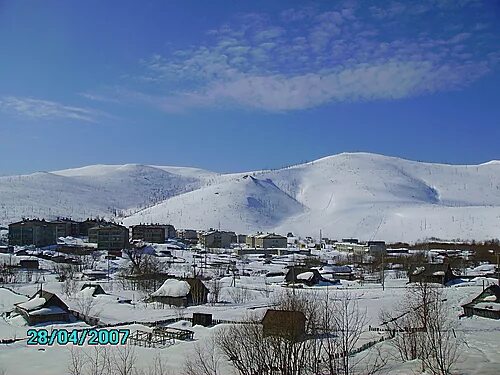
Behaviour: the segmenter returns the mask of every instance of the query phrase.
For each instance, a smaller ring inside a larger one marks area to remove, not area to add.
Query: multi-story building
[[[201,233],[199,237],[199,240],[202,245],[209,248],[228,248],[231,243],[235,243],[237,240],[236,232],[222,231],[210,229],[209,231]]]
[[[106,223],[93,227],[88,230],[89,242],[93,243],[97,243],[97,248],[100,250],[121,250],[129,247],[129,231],[126,227],[119,225],[110,223]]]
[[[9,245],[13,246],[14,245],[22,246],[29,245],[40,247],[57,244],[55,225],[44,220],[34,219],[23,219],[23,220],[9,225],[9,232],[8,236],[9,240]]]
[[[256,237],[262,234],[262,232],[257,232],[256,234],[248,235],[246,237],[246,244],[247,246],[252,248],[256,248],[256,243],[255,241]]]
[[[176,237],[176,233],[175,228],[171,225],[147,224],[149,225],[138,225],[132,226],[132,240],[141,240],[152,243],[165,243],[166,238],[172,238]]]
[[[196,230],[192,229],[181,229],[177,230],[177,238],[183,239],[184,240],[197,241],[198,239],[198,233]]]
[[[269,233],[265,234],[255,235],[255,248],[260,248],[264,249],[271,248],[287,248],[287,237],[282,236],[274,233]]]
[[[334,244],[336,250],[341,251],[349,252],[355,254],[363,254],[367,253],[373,255],[382,254],[386,252],[386,245],[384,241],[369,241],[366,243],[360,243],[358,240],[350,242],[345,242],[344,238],[342,242],[338,242]]]
[[[238,234],[237,237],[237,243],[240,244],[245,244],[246,242],[246,237],[248,237],[244,234]]]
[[[97,226],[101,224],[105,224],[106,223],[104,220],[100,219],[91,219],[87,218],[87,219],[81,222],[79,222],[79,235],[82,236],[89,236],[89,229]]]
[[[56,220],[50,222],[55,226],[56,238],[70,236],[74,237],[79,236],[80,228],[80,223],[69,219],[63,218],[59,218]]]

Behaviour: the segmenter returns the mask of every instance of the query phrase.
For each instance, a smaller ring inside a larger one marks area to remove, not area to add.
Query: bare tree
[[[96,309],[96,302],[95,298],[91,295],[90,294],[86,294],[79,297],[75,298],[75,303],[79,312],[84,315],[87,316],[95,316],[99,315],[99,313]]]
[[[126,258],[130,260],[132,266],[131,268],[131,272],[134,273],[141,273],[141,269],[144,258],[145,259],[146,255],[143,250],[144,249],[132,247],[134,248],[128,248],[123,250],[124,255],[125,253]]]
[[[356,297],[347,292],[332,295],[315,293],[287,291],[277,296],[275,300],[278,309],[302,312],[306,318],[305,336],[300,338],[283,335],[271,335],[265,336],[262,327],[256,317],[244,324],[225,329],[219,332],[218,345],[227,358],[241,375],[266,374],[297,375],[329,374],[333,375],[372,374],[382,370],[387,360],[378,353],[368,358],[366,353],[359,354],[358,344],[366,322],[366,313],[359,308]]]
[[[170,372],[169,372],[165,362],[160,356],[158,353],[153,359],[153,363],[148,366],[147,368],[143,369],[137,369],[136,372],[137,375],[169,375]]]
[[[184,369],[184,375],[221,375],[220,369],[223,356],[217,345],[216,340],[214,336],[210,336],[206,342],[202,345],[197,343],[194,347],[194,353],[192,357],[190,356],[186,358]]]
[[[219,279],[215,277],[209,282],[208,288],[209,286],[210,293],[210,297],[209,302],[213,305],[219,302],[220,293],[221,289],[221,283]]]
[[[389,343],[397,350],[400,360],[405,361],[417,359],[421,359],[423,370],[427,367],[433,374],[442,375],[450,374],[452,367],[457,362],[460,342],[456,336],[452,319],[441,288],[436,285],[425,283],[420,283],[410,286],[407,290],[403,299],[398,303],[396,309],[391,313],[385,310],[381,314],[381,318],[389,330],[393,331],[395,336]]]
[[[137,356],[132,346],[126,345],[125,346],[117,347],[113,352],[113,361],[112,366],[115,374],[120,375],[131,375],[135,373],[135,367],[137,360]]]
[[[84,375],[106,375],[110,374],[112,370],[111,363],[110,353],[108,348],[103,346],[96,346],[88,351],[83,351],[84,355],[84,367],[87,370]]]
[[[435,299],[431,301],[429,308],[430,312],[430,317],[426,327],[426,339],[425,341],[427,350],[424,351],[425,355],[422,359],[427,368],[434,374],[439,375],[446,375],[451,374],[452,369],[458,359],[460,343],[456,335],[454,322],[450,318],[450,312],[445,300],[442,298],[442,294],[438,293]]]
[[[148,367],[140,369],[137,365],[137,356],[133,348],[129,346],[123,346],[118,348],[110,349],[106,347],[98,346],[90,348],[72,347],[70,350],[70,357],[68,367],[68,373],[71,375],[168,375],[167,367],[159,355],[154,358],[153,363]]]
[[[233,303],[240,304],[247,302],[250,300],[250,294],[249,290],[243,287],[238,287],[234,286],[236,287],[229,287],[227,288],[227,292]]]
[[[81,348],[71,346],[70,351],[70,361],[68,365],[68,371],[69,375],[83,375],[85,374],[84,370],[85,358],[83,352]]]

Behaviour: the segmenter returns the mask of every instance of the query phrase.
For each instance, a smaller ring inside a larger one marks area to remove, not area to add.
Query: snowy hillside
[[[308,210],[301,204],[281,190],[270,180],[257,179],[249,175],[239,175],[229,180],[171,198],[160,204],[140,212],[124,220],[125,225],[137,224],[141,222],[158,222],[171,223],[182,228],[218,228],[245,233],[259,229],[270,229],[277,226],[288,217],[293,217]]]
[[[52,218],[63,216],[79,219],[98,215],[108,217],[118,214],[126,214],[164,200],[169,197],[204,186],[216,173],[188,168],[172,168],[171,172],[168,167],[155,167],[131,164],[114,166],[110,165],[97,165],[48,173],[42,172],[29,175],[0,177],[0,224],[6,224],[24,217],[41,217]]]
[[[484,239],[500,237],[500,163],[492,162],[476,166],[456,166],[415,162],[373,154],[358,153],[330,156],[310,163],[273,171],[264,171],[249,173],[260,181],[271,181],[280,191],[279,197],[288,197],[279,201],[272,201],[278,205],[272,212],[257,212],[250,203],[244,204],[248,195],[246,189],[236,188],[243,175],[226,175],[220,185],[207,187],[169,199],[158,205],[127,218],[125,222],[130,224],[151,221],[169,221],[182,227],[189,226],[196,228],[219,227],[247,233],[259,230],[274,230],[281,233],[292,231],[301,235],[318,236],[320,228],[324,236],[333,238],[356,237],[367,240],[382,239],[389,241],[412,241],[433,237],[445,239]],[[219,188],[223,193],[215,194]]]
[[[320,228],[324,235],[332,238],[353,237],[391,241],[412,241],[433,237],[445,239],[484,239],[500,237],[500,163],[495,161],[475,166],[460,166],[414,162],[396,158],[364,153],[333,155],[313,162],[277,170],[222,175],[207,171],[191,168],[135,165],[111,166],[93,166],[54,172],[0,178],[0,224],[19,219],[23,216],[70,216],[77,218],[93,215],[132,214],[123,220],[126,226],[141,222],[156,222],[173,223],[176,227],[202,229],[213,227],[247,233],[259,230],[318,236]]]

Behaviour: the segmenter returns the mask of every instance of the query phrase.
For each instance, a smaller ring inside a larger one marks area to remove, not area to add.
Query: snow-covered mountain
[[[97,215],[106,217],[129,214],[142,208],[147,207],[173,196],[199,188],[215,179],[218,174],[193,168],[157,167],[132,164],[124,165],[98,165],[52,172],[41,172],[27,175],[0,177],[0,223],[5,224],[24,217],[40,217],[53,218],[58,216],[79,219]]]
[[[218,227],[243,233],[259,230],[318,236],[320,228],[324,236],[333,238],[356,237],[363,239],[383,239],[387,241],[412,241],[433,237],[445,239],[487,239],[500,237],[500,162],[494,161],[479,165],[462,166],[424,163],[365,153],[344,153],[304,164],[272,171],[260,171],[232,174],[222,174],[191,168],[134,165],[112,166],[99,165],[53,172],[0,178],[0,224],[28,216],[70,216],[77,218],[99,215],[108,216],[119,213],[127,226],[141,222],[165,222],[183,228],[199,228]]]

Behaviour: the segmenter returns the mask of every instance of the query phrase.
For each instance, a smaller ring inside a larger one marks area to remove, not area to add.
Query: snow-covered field
[[[477,317],[457,319],[461,311],[460,303],[468,301],[480,292],[482,280],[478,282],[445,289],[445,294],[453,308],[453,315],[458,323],[457,333],[467,344],[462,349],[456,373],[484,375],[496,375],[500,369],[500,343],[498,339],[500,332],[500,322]],[[66,373],[69,360],[69,346],[35,347],[26,345],[26,341],[20,341],[13,344],[0,345],[0,366],[9,374],[27,375],[32,373],[53,375]],[[173,375],[181,373],[185,360],[194,349],[194,344],[202,342],[220,329],[221,325],[210,328],[205,328],[200,326],[192,327],[190,323],[181,321],[171,326],[190,329],[195,332],[194,341],[177,341],[174,345],[163,348],[150,348],[134,347],[138,358],[137,367],[147,367],[158,354],[165,360]],[[403,296],[405,279],[388,281],[384,292],[379,286],[362,286],[351,283],[339,287],[344,293],[351,293],[358,298],[359,308],[366,309],[369,324],[377,326],[380,322],[378,316],[381,308],[390,308]],[[112,316],[114,320],[142,319],[146,320],[163,319],[179,314],[178,309],[158,309],[135,302],[134,307],[114,303],[106,295],[99,299],[98,306],[104,319]],[[255,294],[255,299],[240,305],[217,307],[206,306],[186,309],[182,313],[189,317],[193,311],[211,312],[218,319],[241,320],[249,313],[248,308],[266,304],[269,300],[263,295]],[[26,337],[26,331],[29,327],[25,325],[21,318],[6,320],[0,319],[0,339],[18,337]],[[418,373],[419,366],[415,363],[403,363],[391,362],[385,373],[390,374],[405,374]],[[11,309],[13,304],[27,299],[0,288],[0,309],[2,313]],[[64,328],[71,329],[85,327],[85,323],[47,326],[43,328]],[[243,278],[238,281],[250,289],[255,280]],[[133,331],[137,329],[148,329],[138,324],[130,326],[120,326],[116,328],[129,328]],[[35,290],[36,286],[20,288],[26,292]],[[251,313],[263,313],[265,308],[256,308]],[[47,289],[58,289],[55,284],[47,283]],[[372,334],[369,339],[376,337],[381,334]],[[312,288],[316,291],[322,287]],[[338,291],[330,288],[330,292]],[[114,293],[121,294],[115,289]]]
[[[249,233],[259,230],[317,236],[321,228],[324,236],[332,238],[357,237],[365,240],[378,239],[389,241],[414,241],[432,237],[444,239],[484,240],[498,237],[500,222],[500,162],[494,161],[478,165],[449,165],[424,163],[365,153],[347,153],[324,158],[313,162],[277,170],[227,174],[219,174],[192,168],[147,166],[130,164],[119,166],[107,166],[99,165],[53,172],[0,178],[0,224],[7,224],[22,217],[43,217],[70,216],[77,219],[98,215],[110,217],[117,213],[126,225],[147,222],[170,223],[179,228],[205,229],[212,227]]]
[[[98,282],[108,294],[93,297],[94,304],[90,314],[99,317],[103,324],[122,324],[116,327],[146,331],[150,329],[140,323],[176,318],[182,319],[169,326],[194,330],[194,341],[176,340],[174,344],[163,348],[134,347],[138,359],[136,366],[144,369],[159,355],[167,364],[172,374],[181,374],[186,358],[192,356],[196,344],[203,343],[227,324],[221,324],[211,328],[195,326],[181,318],[190,318],[193,312],[212,313],[214,319],[237,321],[245,320],[249,314],[262,316],[278,295],[287,289],[283,285],[284,276],[264,277],[267,272],[283,272],[288,264],[297,261],[297,256],[274,256],[270,264],[256,255],[238,259],[229,252],[217,254],[207,254],[207,260],[196,258],[194,252],[187,250],[173,250],[171,258],[162,259],[169,274],[184,276],[193,270],[191,264],[196,260],[200,272],[204,264],[208,265],[202,272],[207,276],[213,276],[222,270],[216,264],[229,264],[232,260],[242,275],[234,280],[226,271],[226,276],[221,278],[220,303],[178,308],[145,302],[146,293],[128,289],[115,276],[109,281]],[[468,302],[480,293],[484,285],[495,284],[496,280],[479,277],[470,281],[465,281],[442,289],[450,307],[450,317],[457,324],[456,331],[463,345],[456,370],[461,374],[496,375],[500,370],[500,321],[476,317],[458,319],[462,311],[461,304]],[[357,281],[341,281],[340,285],[324,285],[304,288],[301,292],[312,293],[348,294],[355,298],[361,311],[366,311],[367,319],[359,345],[365,342],[380,338],[383,333],[368,332],[368,325],[379,327],[381,309],[390,310],[400,302],[404,295],[407,278],[396,278],[396,273],[387,270],[385,289],[379,284],[361,284]],[[7,374],[23,375],[33,374],[66,374],[70,358],[69,348],[71,344],[64,346],[28,346],[25,339],[12,344],[0,344],[0,371],[5,370]],[[40,284],[34,281],[7,285],[14,291],[0,287],[0,340],[26,337],[27,325],[21,316],[6,317],[4,313],[13,310],[14,304],[24,302],[39,289]],[[79,310],[83,299],[89,297],[87,289],[68,295],[62,292],[63,283],[56,281],[56,275],[50,271],[53,265],[51,261],[41,259],[41,268],[46,270],[37,280],[43,283],[43,289],[57,294],[72,309]],[[418,374],[420,366],[417,362],[401,363],[392,359],[383,373],[395,375]],[[82,322],[46,325],[36,328],[65,328],[70,330],[89,326]],[[112,273],[127,264],[127,260],[118,258],[110,266]],[[469,271],[472,275],[492,269],[493,265],[484,265]],[[0,262],[8,261],[16,264],[19,257],[0,254]],[[326,260],[336,255],[322,250],[314,253]],[[96,268],[104,269],[109,265],[102,257]],[[80,290],[85,281],[78,277],[75,290]],[[390,350],[386,341],[376,346],[386,350]],[[158,252],[164,249],[166,245],[153,245]],[[124,300],[131,300],[131,303],[120,303]],[[155,289],[161,291],[160,284]],[[231,374],[222,371],[222,375]]]

